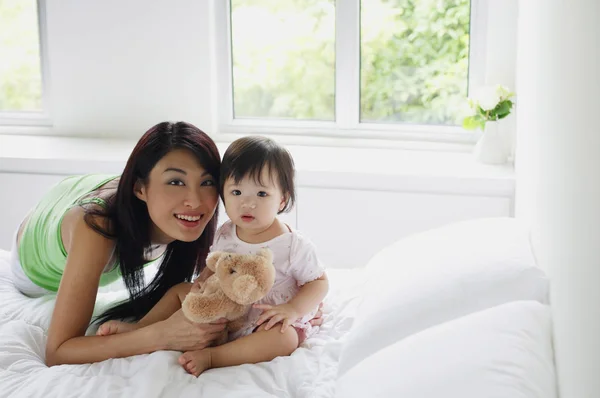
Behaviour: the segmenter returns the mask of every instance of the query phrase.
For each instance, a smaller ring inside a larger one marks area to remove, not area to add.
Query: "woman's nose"
[[[200,193],[196,191],[191,190],[184,200],[184,206],[193,209],[199,207],[202,202],[202,198]]]

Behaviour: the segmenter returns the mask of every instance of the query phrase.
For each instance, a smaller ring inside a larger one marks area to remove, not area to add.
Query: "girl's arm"
[[[179,311],[166,320],[131,332],[107,336],[84,336],[91,319],[101,274],[110,257],[115,243],[94,231],[84,221],[82,208],[73,208],[65,219],[68,225],[62,225],[66,229],[63,235],[68,255],[67,261],[58,292],[49,330],[46,351],[46,364],[50,366],[62,364],[76,364],[97,362],[112,358],[122,357],[151,352],[161,349],[172,349],[176,350],[204,348],[223,329],[223,325],[192,325]]]
[[[328,293],[329,283],[326,275],[324,272],[322,276],[311,282],[304,284],[300,289],[297,295],[292,299],[288,303],[299,313],[300,317],[303,317],[315,309],[323,300]]]
[[[257,325],[260,325],[268,320],[264,330],[268,330],[280,322],[282,322],[281,332],[283,332],[298,319],[303,317],[316,308],[320,304],[327,294],[329,287],[327,276],[324,272],[322,276],[313,281],[307,283],[302,286],[296,296],[288,302],[282,305],[274,306],[263,304],[255,304],[254,307],[264,311],[257,320]]]

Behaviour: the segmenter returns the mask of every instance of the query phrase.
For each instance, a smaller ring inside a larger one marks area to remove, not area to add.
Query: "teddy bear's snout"
[[[253,292],[254,292],[258,285],[256,280],[253,276],[249,275],[244,275],[237,278],[233,283],[233,289],[234,291],[241,301],[248,301],[246,300],[255,301],[250,299]]]

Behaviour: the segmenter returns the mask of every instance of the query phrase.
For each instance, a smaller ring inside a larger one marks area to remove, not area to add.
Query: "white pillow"
[[[340,358],[339,371],[340,376],[366,357],[388,345],[427,328],[471,313],[508,302],[520,300],[533,300],[546,303],[548,295],[548,281],[544,273],[536,266],[530,248],[527,232],[513,218],[475,220],[458,223],[430,231],[404,239],[378,253],[369,263],[366,268],[368,279],[353,327],[346,337]]]
[[[557,398],[551,335],[550,307],[535,301],[520,301],[506,304],[479,312],[430,328],[387,347],[364,360],[337,380],[336,396],[340,398],[367,397],[454,398]]]

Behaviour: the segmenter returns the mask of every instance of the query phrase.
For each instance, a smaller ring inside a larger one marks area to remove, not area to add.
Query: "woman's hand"
[[[181,309],[167,319],[150,326],[155,326],[160,347],[167,350],[186,351],[203,349],[211,345],[225,331],[227,319],[222,319],[210,324],[197,324],[192,322],[185,317]]]

